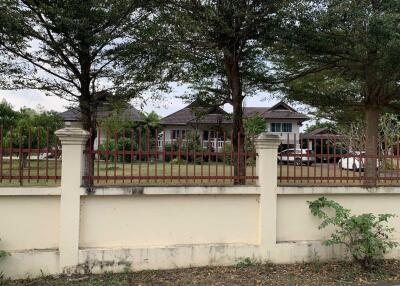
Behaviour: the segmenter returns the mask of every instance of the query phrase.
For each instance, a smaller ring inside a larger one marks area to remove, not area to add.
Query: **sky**
[[[69,106],[69,102],[56,96],[46,96],[43,92],[35,90],[1,91],[0,89],[0,100],[5,100],[8,102],[17,110],[23,107],[27,107],[38,110],[47,110],[64,111]],[[131,103],[138,109],[146,112],[155,111],[162,116],[168,115],[184,107],[186,104],[178,97],[184,94],[187,88],[183,86],[177,86],[179,87],[174,87],[172,92],[163,96],[162,100],[154,101],[133,100]],[[246,99],[245,106],[271,106],[277,103],[279,100],[270,96],[265,93],[260,93],[253,97]],[[230,107],[225,105],[225,109],[229,111]]]

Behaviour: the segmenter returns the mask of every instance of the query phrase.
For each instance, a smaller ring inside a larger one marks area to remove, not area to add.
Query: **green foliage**
[[[376,216],[370,213],[358,215],[352,215],[350,210],[343,207],[337,202],[322,197],[314,201],[308,203],[312,214],[323,220],[318,229],[322,229],[331,225],[336,229],[329,239],[324,242],[326,246],[335,245],[344,245],[353,258],[364,267],[368,269],[373,268],[377,263],[390,249],[398,246],[398,243],[390,240],[390,234],[394,232],[394,229],[387,226],[388,220],[395,216],[391,214],[380,214]],[[330,216],[324,209],[330,209],[334,211],[334,215]]]
[[[247,136],[251,137],[256,136],[262,133],[263,132],[267,131],[267,125],[266,121],[263,117],[258,114],[254,114],[254,115],[250,117],[245,119],[244,124],[244,128]]]
[[[289,79],[293,77],[293,81],[287,81],[285,92],[291,99],[298,100],[318,108],[320,113],[333,120],[347,123],[362,115],[366,106],[375,105],[379,110],[400,98],[398,93],[400,74],[400,59],[394,55],[400,54],[400,43],[397,27],[400,16],[400,6],[398,0],[376,1],[313,0],[307,1],[296,0],[281,11],[283,30],[278,36],[282,39],[276,49],[275,63],[283,78]],[[373,94],[374,89],[382,91]]]
[[[0,105],[0,123],[2,124],[3,130],[4,141],[2,142],[4,147],[7,148],[11,145],[15,148],[28,148],[30,145],[32,149],[37,147],[44,148],[47,143],[46,133],[49,132],[49,137],[48,139],[50,147],[54,147],[57,141],[57,139],[54,132],[64,126],[64,122],[58,112],[50,111],[36,112],[34,109],[24,108],[19,111],[14,111],[11,105],[4,101]]]
[[[240,268],[244,268],[254,266],[258,264],[257,262],[253,260],[249,257],[247,257],[242,260],[238,262],[236,266]]]
[[[337,129],[336,123],[332,122],[323,121],[325,122],[318,120],[312,125],[310,125],[305,128],[304,133],[309,133],[315,130],[322,128],[328,128],[328,130],[333,131]]]
[[[157,67],[157,57],[149,55],[154,51],[162,52],[150,43],[157,30],[157,14],[153,9],[153,4],[138,0],[120,0],[116,1],[102,0],[30,1],[6,0],[0,2],[0,51],[5,51],[22,66],[28,75],[17,79],[20,86],[42,90],[48,94],[58,96],[76,103],[82,112],[82,118],[84,129],[95,129],[97,111],[104,102],[127,101],[134,97],[139,97],[147,90],[155,86],[155,82],[163,78]],[[121,58],[130,62],[130,73],[121,68]],[[129,80],[129,85],[122,84]]]
[[[10,256],[10,253],[9,253],[5,251],[0,250],[0,259],[5,257]],[[0,240],[1,242],[1,238]],[[0,276],[1,278],[1,274]]]
[[[1,251],[0,249],[0,258],[2,258],[11,255],[7,252],[5,251]]]
[[[17,122],[20,118],[21,114],[16,111],[14,111],[12,106],[7,101],[3,100],[0,104],[0,126],[2,126],[4,130],[8,130],[12,127],[15,127]]]
[[[150,113],[142,112],[141,115],[141,122],[138,124],[144,129],[148,129],[154,132],[154,131],[160,127],[160,117],[156,112],[152,111]]]
[[[176,63],[178,79],[188,84],[191,92],[185,96],[186,101],[193,102],[200,99],[209,106],[219,106],[226,103],[233,104],[233,133],[243,132],[243,101],[245,97],[251,96],[262,90],[268,89],[268,83],[272,82],[273,73],[268,63],[270,55],[263,44],[272,42],[272,36],[277,23],[277,11],[284,1],[242,1],[234,0],[212,1],[203,1],[177,0],[171,2],[163,11],[167,24],[171,27],[169,32],[165,36],[167,41],[171,43],[169,48],[176,58],[172,63]],[[233,142],[236,146],[238,140]]]
[[[168,161],[175,160],[175,163],[183,162],[183,160],[191,163],[200,164],[204,161],[208,161],[208,154],[207,156],[208,149],[203,147],[198,133],[196,132],[186,132],[186,141],[174,141],[173,144],[169,143],[165,143],[165,160]],[[181,154],[180,159],[178,154],[175,154],[181,149]],[[202,152],[203,150],[204,156],[198,154],[194,155],[194,153],[198,153]],[[190,151],[187,157],[186,150]],[[172,157],[171,151],[175,153]],[[213,160],[213,158],[210,159]]]
[[[99,146],[99,150],[101,151],[105,151],[109,150],[111,154],[107,155],[102,153],[100,159],[105,160],[107,159],[111,161],[117,160],[117,162],[130,162],[131,160],[131,155],[127,153],[124,157],[122,154],[118,154],[116,158],[114,151],[115,152],[124,151],[131,151],[131,147],[134,151],[138,151],[138,144],[136,141],[132,141],[128,138],[118,138],[117,140],[113,139],[109,139],[108,142],[104,142]],[[132,158],[132,160],[134,159],[136,158]]]

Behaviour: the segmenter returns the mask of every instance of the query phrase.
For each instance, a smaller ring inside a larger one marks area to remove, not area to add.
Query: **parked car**
[[[311,165],[315,162],[315,158],[314,154],[311,150],[307,149],[293,148],[291,149],[287,149],[282,151],[278,153],[278,163],[281,164],[293,164],[298,166],[303,165]]]
[[[317,146],[315,152],[316,162],[319,163],[329,162],[330,163],[335,163],[337,162],[348,153],[348,150],[344,148],[338,146],[334,147],[335,146],[329,146],[329,151],[327,146],[324,146],[321,150],[321,146]]]
[[[364,170],[365,160],[365,151],[359,152],[361,151],[354,151],[356,152],[349,153],[349,157],[344,158],[340,159],[338,163],[339,167],[340,168],[345,170],[362,171]],[[376,162],[376,166],[378,169],[379,165],[379,159],[377,159]]]

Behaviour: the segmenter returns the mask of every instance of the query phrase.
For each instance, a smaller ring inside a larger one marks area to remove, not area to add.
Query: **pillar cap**
[[[262,133],[256,138],[255,143],[256,149],[277,149],[282,142],[278,135],[264,132],[265,133]]]
[[[60,129],[56,131],[55,130],[55,134],[60,140],[62,145],[85,145],[89,137],[89,132],[80,128],[74,127],[65,127],[67,128]]]

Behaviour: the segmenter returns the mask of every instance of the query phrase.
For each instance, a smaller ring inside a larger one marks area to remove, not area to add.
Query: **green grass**
[[[337,164],[329,163],[331,164],[316,164],[309,166],[278,165],[278,175],[283,178],[277,181],[280,186],[319,186],[323,185],[344,186],[356,186],[363,185],[363,179],[364,173],[361,171],[357,171],[340,169]],[[380,168],[379,175],[382,177],[386,176],[392,180],[378,181],[378,185],[400,185],[400,169],[397,168],[397,162],[392,164],[390,168],[388,166]],[[286,177],[294,177],[297,179],[289,179]]]
[[[206,178],[210,176],[233,176],[235,170],[232,166],[221,163],[209,162],[204,162],[201,165],[197,164],[182,162],[181,164],[168,162],[163,163],[145,162],[125,163],[113,162],[95,161],[94,176],[108,176],[108,179],[94,179],[94,185],[174,185],[229,185],[233,184],[233,179],[227,179]],[[19,160],[13,160],[10,173],[14,176],[29,176],[35,176],[38,174],[41,176],[46,176],[46,164],[48,164],[48,176],[61,175],[61,161],[57,161],[57,173],[56,171],[55,161],[51,160],[47,162],[44,160],[39,161],[39,166],[36,160],[30,162],[30,171],[28,171],[28,163],[22,170],[19,165]],[[22,186],[56,186],[60,185],[60,180],[56,181],[53,179],[42,179],[38,180],[34,179],[22,179]],[[0,178],[0,187],[14,187],[21,186],[21,182],[17,178],[12,180]],[[3,176],[9,176],[10,172],[10,166],[9,161],[3,160],[2,172]],[[246,171],[248,176],[256,176],[256,167],[248,166]],[[151,176],[161,176],[165,178],[156,179],[145,178]],[[124,176],[126,179],[114,179],[113,176]],[[142,179],[131,179],[129,178],[141,175]],[[254,184],[256,180],[248,180],[247,184]],[[170,175],[176,177],[175,179],[169,179]]]
[[[62,162],[59,160],[57,160],[57,169],[56,166],[56,162],[53,160],[39,160],[41,161],[34,160],[30,160],[30,162],[26,162],[25,166],[21,168],[20,163],[18,159],[13,159],[11,165],[9,160],[3,160],[1,166],[0,175],[0,186],[3,187],[26,186],[56,186],[60,185],[60,180],[50,179],[38,179],[33,178],[38,175],[41,176],[61,176],[61,167]],[[11,180],[6,177],[11,175],[14,176],[29,176],[32,178],[29,180],[26,178],[20,181],[17,177]],[[48,170],[46,173],[46,168],[48,165]]]
[[[225,179],[206,178],[210,176],[233,176],[234,172],[233,167],[227,164],[211,162],[205,162],[201,165],[197,164],[183,162],[180,164],[168,162],[162,163],[149,162],[133,163],[116,163],[111,161],[107,164],[103,161],[95,161],[94,176],[108,176],[108,179],[94,179],[94,185],[214,185],[233,185],[233,179]],[[305,186],[312,186],[331,185],[342,186],[363,185],[363,171],[342,170],[336,165],[332,164],[315,164],[311,166],[278,165],[278,175],[284,178],[277,181],[280,186],[296,185]],[[49,160],[47,164],[45,160],[39,161],[39,166],[36,160],[30,161],[30,176],[35,176],[39,173],[40,176],[46,176],[46,164],[48,165],[48,176],[61,175],[62,162],[57,160],[57,172],[55,172],[55,160]],[[380,185],[400,185],[400,170],[397,164],[397,159],[392,162],[386,163],[385,167],[381,168],[380,175],[395,178],[391,180],[377,182]],[[43,179],[37,180],[33,178],[30,180],[26,179],[22,180],[22,186],[60,186],[60,180],[48,179]],[[11,171],[12,176],[29,176],[28,163],[24,168],[20,169],[19,160],[13,160]],[[0,187],[16,187],[21,186],[21,182],[17,179],[10,180],[4,178],[0,178]],[[8,176],[10,173],[10,165],[8,160],[3,160],[2,171],[3,176]],[[255,167],[251,166],[247,166],[246,172],[247,176],[257,176]],[[145,178],[149,176],[162,176],[166,178],[153,179]],[[247,180],[246,184],[255,184],[256,180]],[[114,179],[113,176],[125,176],[125,179]],[[141,175],[142,180],[128,178]],[[169,176],[180,177],[171,180]],[[296,180],[290,179],[284,177],[296,177]]]
[[[223,176],[228,177],[234,175],[234,167],[221,163],[209,162],[204,162],[202,165],[184,162],[180,164],[168,162],[162,163],[149,163],[145,162],[132,164],[128,163],[124,164],[120,163],[116,164],[112,162],[107,165],[105,162],[95,162],[94,176],[110,176],[108,180],[102,179],[100,180],[94,179],[94,185],[111,184],[136,184],[151,185],[155,184],[162,185],[166,184],[171,185],[181,184],[188,185],[199,185],[203,184],[212,185],[216,185],[221,184],[228,185],[233,183],[232,179],[228,178],[224,179],[208,178],[209,177],[219,177]],[[251,166],[247,166],[246,171],[246,176],[256,176],[256,168]],[[128,178],[124,179],[113,179],[112,176],[124,176]],[[163,177],[156,180],[147,177],[158,176]],[[144,177],[140,180],[136,178],[131,180],[129,177],[136,177],[139,176]],[[255,180],[248,180],[247,183],[255,183]],[[170,178],[171,176],[176,178]]]

